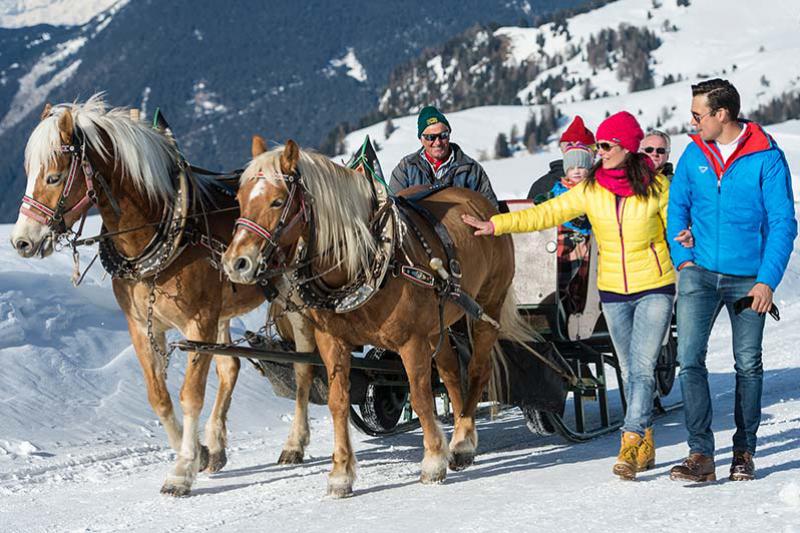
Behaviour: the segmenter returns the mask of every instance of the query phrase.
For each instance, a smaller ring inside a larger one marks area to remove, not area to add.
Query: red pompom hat
[[[563,142],[580,143],[586,146],[590,146],[595,144],[595,137],[589,129],[585,127],[582,117],[576,115],[574,119],[562,135],[559,142]]]
[[[644,133],[635,117],[630,113],[625,111],[621,111],[609,117],[602,122],[597,130],[597,139],[600,141],[611,141],[634,153],[638,152],[641,142],[644,137]]]

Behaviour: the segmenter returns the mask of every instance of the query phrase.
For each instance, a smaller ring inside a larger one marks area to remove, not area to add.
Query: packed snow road
[[[353,432],[360,464],[355,496],[342,501],[324,498],[331,445],[331,426],[323,408],[314,411],[311,443],[305,465],[280,467],[274,464],[286,433],[288,416],[277,426],[258,431],[233,431],[227,468],[215,475],[201,475],[190,497],[176,500],[158,492],[173,455],[165,446],[101,439],[66,452],[29,452],[28,461],[0,473],[0,531],[21,531],[409,531],[416,527],[429,531],[583,531],[590,530],[647,531],[748,530],[756,527],[773,531],[800,531],[800,400],[797,396],[800,369],[789,366],[796,337],[782,337],[772,324],[767,346],[764,412],[757,461],[759,479],[751,483],[720,482],[689,487],[668,480],[667,469],[685,453],[681,411],[659,418],[656,427],[658,448],[657,467],[634,482],[619,481],[609,474],[618,443],[616,434],[583,444],[566,444],[557,437],[543,438],[530,435],[518,410],[505,411],[499,418],[480,424],[480,455],[472,469],[450,475],[442,486],[423,486],[417,482],[421,440],[419,432],[380,439],[368,438]],[[731,453],[733,377],[728,360],[729,330],[721,319],[713,343],[711,365],[716,414],[718,477],[725,480]]]

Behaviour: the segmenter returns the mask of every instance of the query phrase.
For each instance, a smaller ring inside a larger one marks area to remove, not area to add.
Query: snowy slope
[[[0,27],[9,28],[19,28],[41,24],[47,24],[57,26],[74,26],[84,24],[115,4],[125,4],[129,0],[0,0]]]

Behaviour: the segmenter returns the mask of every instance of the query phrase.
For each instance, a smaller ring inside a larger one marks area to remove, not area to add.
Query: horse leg
[[[325,364],[328,375],[329,392],[328,397],[328,405],[332,416],[334,428],[334,449],[332,459],[333,466],[328,479],[327,495],[337,498],[346,497],[352,495],[352,489],[356,474],[356,461],[349,435],[349,410],[350,406],[349,387],[350,360],[351,356],[350,347],[340,339],[316,330],[315,335],[320,354]]]
[[[465,401],[463,416],[467,433],[464,437],[472,440],[476,449],[478,444],[478,436],[475,427],[475,415],[478,404],[489,381],[492,371],[492,349],[498,338],[498,331],[489,323],[482,321],[474,321],[473,326],[473,351],[468,370],[468,380],[469,384],[467,397]]]
[[[153,410],[158,417],[166,432],[170,447],[177,452],[180,450],[182,429],[176,418],[171,399],[166,384],[164,368],[165,361],[153,351],[148,337],[146,324],[136,321],[130,317],[127,317],[129,331],[134,348],[142,369],[147,389],[148,400]],[[156,343],[161,350],[165,350],[166,344],[165,332],[159,328],[154,334]]]
[[[420,481],[425,484],[442,483],[446,477],[448,462],[448,452],[445,443],[445,436],[435,416],[431,383],[431,356],[432,352],[428,339],[421,337],[414,337],[401,348],[400,353],[409,381],[412,407],[419,418],[423,432],[424,456],[421,466],[421,472]]]
[[[435,359],[439,375],[447,389],[452,406],[454,422],[453,434],[449,445],[450,455],[449,465],[450,469],[455,471],[462,470],[472,464],[474,460],[476,445],[476,434],[474,430],[474,419],[464,417],[459,365],[455,351],[446,339],[442,345]],[[431,342],[435,344],[438,340],[438,336]]]
[[[183,413],[183,431],[180,450],[176,462],[170,471],[161,490],[162,493],[177,496],[188,496],[199,469],[201,455],[198,437],[199,419],[203,405],[208,374],[212,356],[193,352],[189,352],[183,385],[180,392],[180,400]],[[191,322],[183,333],[186,338],[202,341],[212,340],[216,338],[218,325],[216,320],[205,323]]]
[[[278,460],[278,464],[298,464],[303,463],[304,451],[310,440],[310,434],[308,420],[308,409],[309,395],[313,379],[313,366],[309,364],[295,363],[294,366],[296,386],[296,397],[295,414],[292,424],[292,428]],[[305,319],[297,313],[289,313],[289,319],[293,327],[296,351],[301,352],[313,352],[316,348],[316,343],[314,339],[313,330]]]
[[[220,472],[227,462],[226,450],[227,444],[227,414],[230,407],[231,399],[241,365],[239,358],[217,355],[214,359],[218,381],[218,391],[213,408],[205,428],[205,440],[206,446],[201,446],[201,457],[199,469],[213,473]],[[230,343],[230,322],[226,320],[218,324],[217,343]]]

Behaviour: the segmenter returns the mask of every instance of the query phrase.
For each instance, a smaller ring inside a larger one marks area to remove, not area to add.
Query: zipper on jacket
[[[660,276],[663,276],[663,271],[659,261],[657,253],[654,245],[651,241],[650,246],[650,248],[653,254],[659,273]]]
[[[624,292],[628,294],[628,287],[625,260],[625,250],[623,233],[622,222],[622,217],[624,210],[625,203],[628,198],[622,198],[617,204],[615,209],[617,218],[621,248],[621,254],[624,288]],[[617,200],[615,196],[615,203]]]

